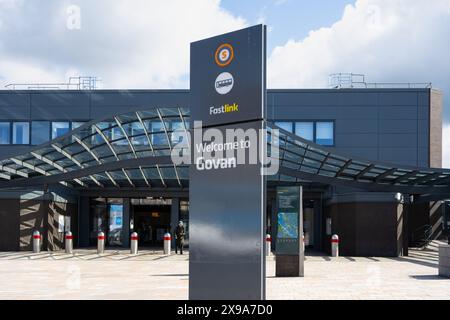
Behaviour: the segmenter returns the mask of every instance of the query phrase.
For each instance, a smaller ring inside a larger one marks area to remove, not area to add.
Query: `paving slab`
[[[43,252],[36,254],[29,252],[0,252],[0,299],[89,299],[188,299],[188,268],[189,254],[164,256],[159,250],[141,250],[138,255],[132,255],[126,250],[106,250],[104,254],[98,255],[95,250],[75,250],[74,254],[66,254],[62,252]],[[344,257],[332,258],[322,255],[306,256],[304,278],[275,278],[275,256],[267,257],[267,299],[294,299],[299,300],[322,299],[355,299],[450,299],[450,279],[438,277],[438,257],[437,250],[411,250],[409,257],[394,258],[378,257]]]

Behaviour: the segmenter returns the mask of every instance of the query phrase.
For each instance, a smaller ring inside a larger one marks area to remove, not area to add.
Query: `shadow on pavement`
[[[439,275],[414,275],[409,277],[418,280],[450,280],[450,279],[438,276]]]

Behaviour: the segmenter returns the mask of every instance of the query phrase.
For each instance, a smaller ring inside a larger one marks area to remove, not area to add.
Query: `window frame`
[[[10,129],[11,127],[11,132],[10,141],[11,141],[10,145],[22,146],[26,146],[31,144],[31,122],[28,120],[10,120],[11,124]],[[27,123],[28,125],[28,143],[14,143],[14,124],[16,123]]]
[[[72,128],[72,121],[68,120],[50,120],[50,140],[48,141],[51,141],[59,137],[64,136],[62,135],[55,137],[53,137],[53,124],[56,123],[67,123],[69,124],[68,128],[68,132],[64,134],[64,135],[70,132],[71,132]],[[37,120],[32,120],[35,121],[39,121]]]
[[[42,144],[44,144],[47,143],[53,139],[51,139],[52,129],[52,120],[31,120],[29,121],[30,123],[30,145],[33,146],[38,146],[34,144],[33,144],[32,140],[33,134],[33,122],[47,122],[49,123],[48,132],[48,140]]]
[[[295,123],[300,122],[312,122],[313,124],[313,136],[314,140],[312,142],[319,145],[321,145],[316,142],[317,140],[317,123],[332,123],[333,127],[333,144],[331,145],[322,145],[320,146],[329,147],[335,147],[336,145],[336,120],[332,119],[277,119],[272,121],[275,123],[280,123],[284,122],[287,123],[291,123],[292,132],[291,133],[295,135],[296,135],[295,130]]]
[[[333,120],[320,120],[314,122],[314,141],[317,145],[317,124],[320,123],[332,123],[332,140],[333,140],[332,144],[328,145],[324,145],[320,144],[319,145],[326,147],[334,147],[335,145],[335,121]]]
[[[5,146],[12,145],[12,132],[13,134],[12,129],[13,131],[12,126],[13,128],[12,123],[12,121],[10,120],[0,120],[0,123],[7,123],[9,126],[9,140],[8,138],[9,142],[7,143],[0,143],[0,146]]]

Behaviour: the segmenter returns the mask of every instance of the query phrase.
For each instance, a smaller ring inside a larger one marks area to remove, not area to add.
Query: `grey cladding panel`
[[[34,120],[76,120],[85,121],[90,120],[90,114],[88,105],[74,105],[70,107],[66,106],[51,106],[43,107],[45,106],[35,107],[31,107],[31,119]]]
[[[413,133],[413,134],[417,133],[417,120],[400,120],[384,119],[380,119],[379,124],[380,129],[380,133]]]
[[[413,105],[415,106],[380,106],[379,111],[379,115],[380,119],[385,119],[406,120],[412,120],[417,119],[418,115],[418,110],[417,106]]]
[[[421,166],[426,167],[430,166],[429,156],[428,149],[424,148],[419,148],[418,159],[418,166]]]
[[[187,107],[189,103],[189,93],[177,92],[141,92],[119,91],[117,92],[93,93],[92,96],[92,104],[93,108],[107,106],[127,106],[134,107],[145,106],[168,107],[173,107],[180,106]]]
[[[398,164],[408,165],[412,165],[417,166],[417,153],[418,153],[416,148],[401,148],[397,147],[395,148],[380,148],[380,161],[383,161]]]
[[[64,92],[58,93],[52,92],[47,94],[43,93],[35,93],[31,94],[31,120],[89,120],[89,93],[83,92]]]
[[[427,120],[418,120],[418,130],[419,134],[425,134],[429,135],[429,121]]]
[[[430,95],[429,90],[426,92],[419,92],[418,95],[418,102],[419,106],[426,106],[428,107],[430,103]]]
[[[394,91],[390,92],[383,92],[379,93],[379,105],[394,106],[400,106],[417,105],[417,91],[409,91],[411,92],[405,91]]]
[[[123,105],[125,106],[98,106],[94,108],[94,106],[91,110],[91,117],[94,119],[101,119],[108,116],[111,116],[125,113],[130,111],[130,108],[134,107],[133,106],[127,105]]]
[[[343,91],[338,93],[338,104],[342,106],[374,106],[378,105],[378,94],[376,93],[358,92],[352,91],[354,92],[347,92]]]
[[[338,93],[334,92],[317,92],[307,91],[305,92],[292,92],[274,93],[274,104],[278,106],[285,105],[315,106],[325,106],[336,105],[338,100]]]
[[[21,93],[2,93],[0,90],[0,120],[15,120],[13,119],[22,120],[27,120],[29,117],[29,95]]]
[[[353,120],[355,119],[349,120],[337,119],[335,127],[336,134],[349,134],[372,133],[378,133],[378,127],[377,122],[372,119],[366,120]]]
[[[303,119],[312,119],[317,120],[324,119],[328,120],[339,119],[373,119],[377,117],[377,107],[364,107],[364,108],[353,106],[354,107],[342,106],[279,106],[274,108],[274,115],[275,119],[290,119],[294,120]]]
[[[58,93],[53,92],[49,93],[35,93],[31,94],[31,104],[32,108],[36,108],[43,107],[43,108],[50,107],[68,107],[72,108],[77,107],[83,107],[89,106],[89,93],[85,92],[64,92]]]
[[[359,147],[365,148],[369,147],[372,148],[376,148],[378,145],[378,138],[376,134],[336,134],[335,140],[335,144],[337,148],[361,148]]]
[[[30,110],[28,106],[0,106],[0,120],[29,120]]]
[[[29,94],[19,93],[4,93],[0,92],[0,107],[28,107],[29,105]]]
[[[365,159],[377,160],[378,158],[378,152],[377,148],[359,148],[361,147],[355,148],[348,148],[344,147],[340,148],[336,148],[337,152],[347,156],[352,156]]]
[[[419,134],[417,138],[418,138],[418,147],[421,148],[428,148],[429,146],[429,138],[428,134],[422,133],[420,134]]]
[[[418,109],[418,119],[427,120],[429,119],[429,115],[430,111],[429,106],[419,106]]]
[[[417,135],[413,134],[380,134],[379,137],[380,146],[381,148],[386,147],[398,147],[403,148],[401,147],[416,148],[417,146]]]

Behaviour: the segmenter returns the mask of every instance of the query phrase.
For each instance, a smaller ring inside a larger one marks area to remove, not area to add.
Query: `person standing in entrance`
[[[185,233],[185,229],[182,221],[179,221],[179,223],[177,227],[175,232],[176,240],[175,252],[176,254],[178,253],[178,249],[180,249],[180,253],[182,256],[183,252],[183,249]]]

